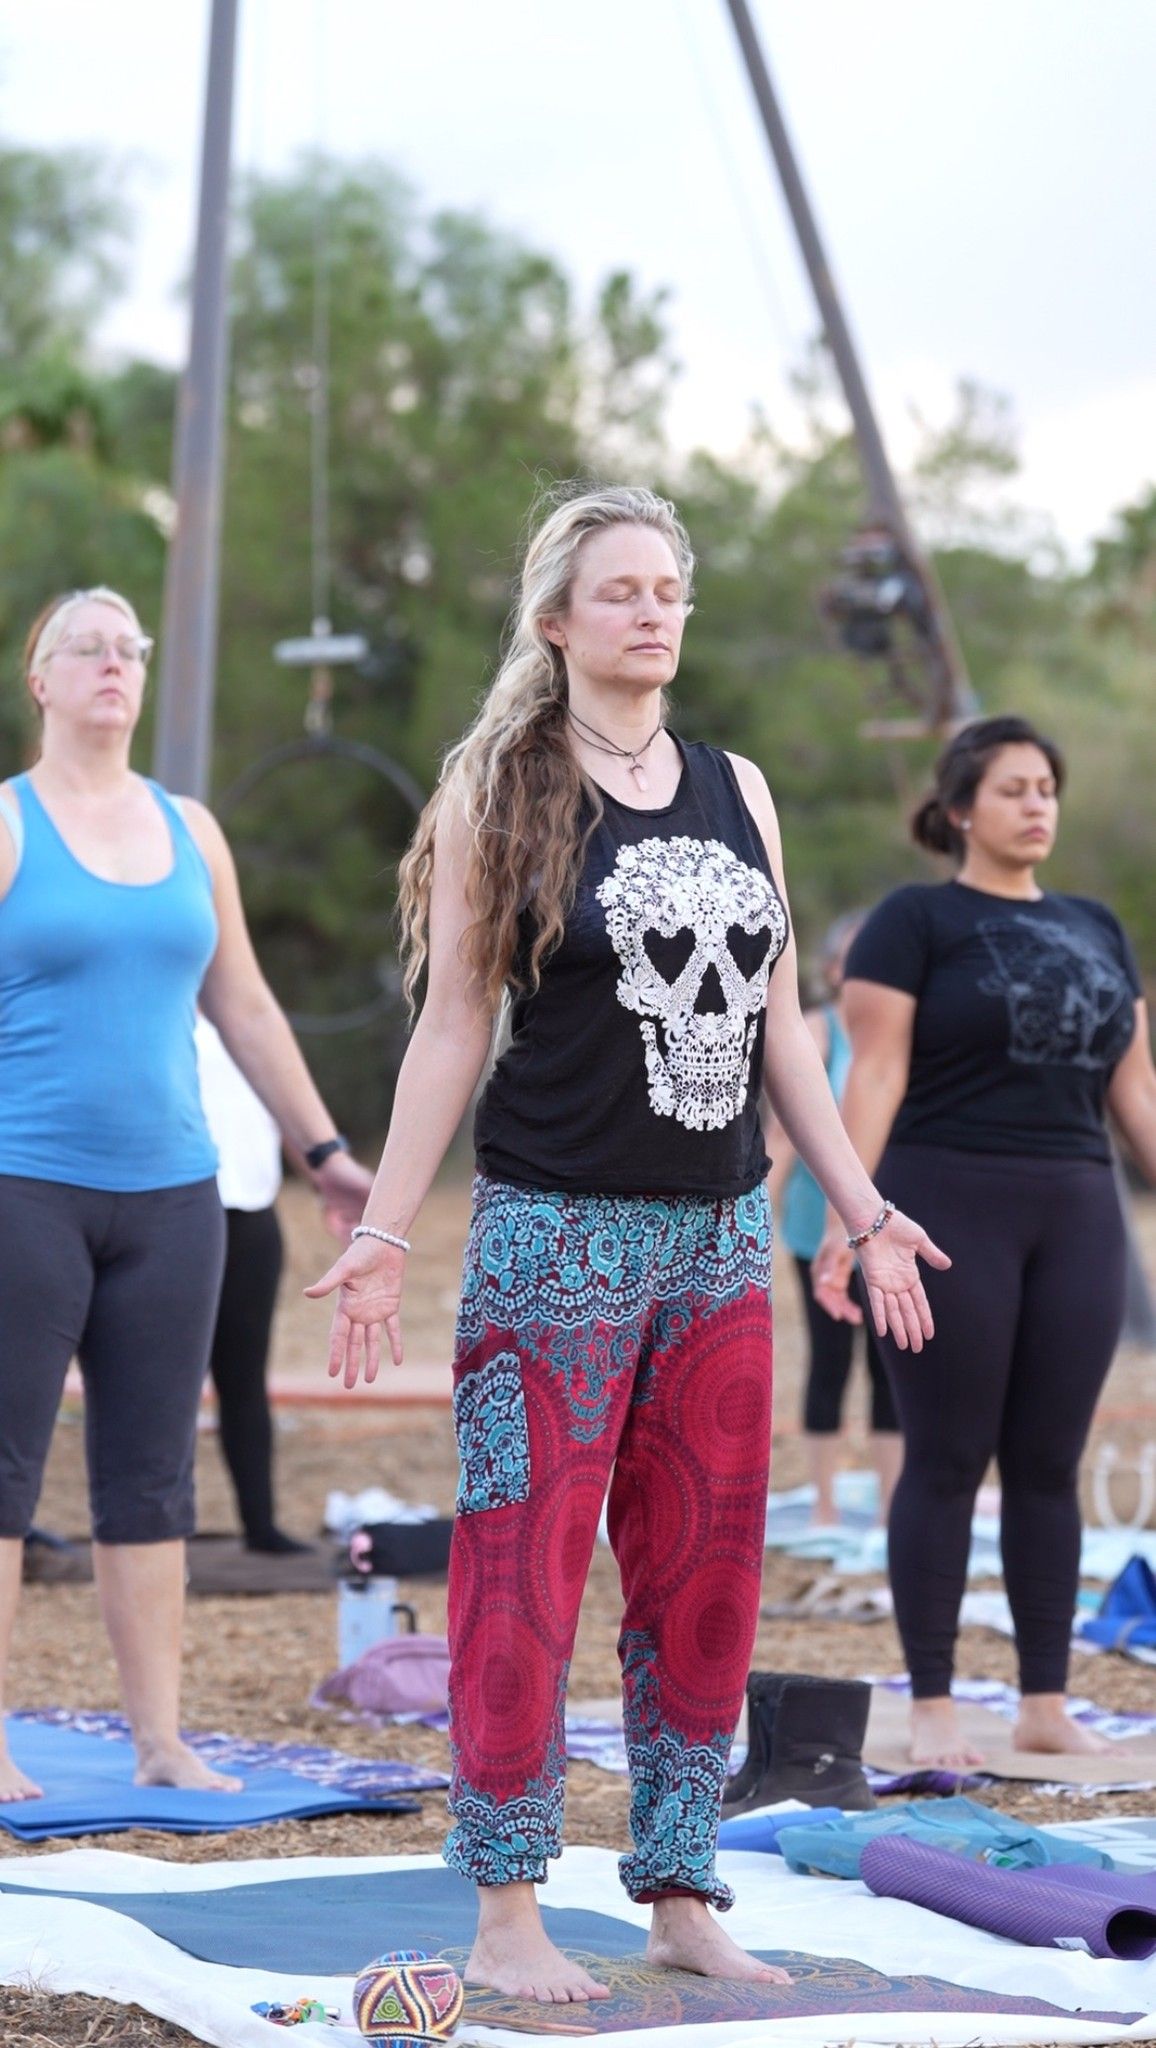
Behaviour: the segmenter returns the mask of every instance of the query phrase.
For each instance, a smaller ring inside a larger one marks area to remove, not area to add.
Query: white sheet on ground
[[[1156,1957],[1145,1963],[1104,1961],[1051,1949],[1027,1949],[902,1902],[872,1897],[862,1885],[795,1876],[774,1856],[731,1853],[719,1859],[740,1900],[726,1922],[731,1933],[746,1946],[856,1957],[891,1975],[931,1975],[1005,1995],[1041,1997],[1064,2009],[1141,2010],[1148,2016],[1127,2029],[1074,2020],[939,2012],[869,2014],[710,2026],[708,2048],[825,2048],[825,2044],[937,2043],[942,2048],[999,2048],[999,2043],[1146,2041],[1156,2032]],[[98,1905],[8,1895],[0,1912],[0,1981],[135,2002],[217,2048],[269,2048],[276,2037],[250,2007],[258,1999],[291,1999],[307,1992],[349,2013],[350,1978],[299,1979],[199,1962],[130,1919]],[[251,1882],[431,1867],[437,1857],[260,1859],[183,1865],[98,1849],[0,1859],[0,1882],[94,1892],[205,1889]],[[613,1851],[571,1847],[556,1867],[546,1894],[550,1904],[613,1912],[643,1928],[649,1917],[620,1894]],[[702,2048],[702,2027],[599,2035],[600,2048]],[[361,2038],[351,2026],[294,2028],[295,2048],[357,2048]],[[467,2025],[457,2041],[552,2048],[552,2038]]]
[[[877,1523],[878,1481],[874,1471],[856,1470],[836,1474],[835,1498],[840,1520],[832,1526],[813,1527],[810,1521],[816,1491],[810,1484],[768,1495],[765,1544],[799,1558],[828,1562],[844,1576],[886,1570],[887,1531]],[[1133,1555],[1143,1555],[1156,1570],[1156,1529],[1084,1527],[1079,1574],[1085,1580],[1112,1581]],[[1000,1577],[1002,1571],[998,1514],[975,1513],[972,1524],[968,1572],[969,1578]]]

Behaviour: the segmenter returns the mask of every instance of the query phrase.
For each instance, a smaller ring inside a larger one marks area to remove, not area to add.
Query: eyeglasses
[[[53,652],[68,652],[79,658],[89,660],[102,660],[112,651],[125,663],[146,663],[156,642],[150,637],[145,635],[123,635],[110,642],[97,633],[63,640]]]

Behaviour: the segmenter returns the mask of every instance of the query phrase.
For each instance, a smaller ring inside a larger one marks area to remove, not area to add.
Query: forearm
[[[776,1213],[781,1206],[791,1172],[796,1163],[795,1151],[779,1121],[764,1098],[762,1119],[764,1144],[770,1163],[767,1180],[767,1191]]]
[[[766,1185],[773,1210],[777,1216],[781,1211],[791,1173],[796,1163],[796,1156],[793,1148],[785,1138],[780,1126],[776,1124],[775,1133],[770,1135],[777,1139],[773,1149],[769,1141],[767,1147],[771,1162]]]
[[[857,1058],[852,1060],[841,1104],[842,1120],[854,1150],[868,1172],[876,1172],[905,1091],[906,1077],[893,1069]]]
[[[386,1144],[365,1210],[365,1220],[378,1228],[406,1236],[442,1162],[481,1076],[490,1048],[489,1022],[477,1017],[468,1025],[429,1017],[424,1011],[416,1026],[399,1073]]]
[[[864,1227],[879,1212],[880,1196],[849,1137],[832,1094],[823,1061],[801,1018],[798,1027],[780,1031],[765,1064],[765,1079],[774,1111],[795,1152],[809,1169],[849,1231]]]
[[[233,1060],[275,1120],[290,1151],[298,1155],[334,1134],[335,1122],[317,1089],[290,1026],[273,993],[266,988],[251,994],[243,1004],[215,1009],[209,1014]]]
[[[1123,1100],[1108,1099],[1113,1121],[1128,1153],[1150,1184],[1156,1186],[1156,1088],[1148,1087],[1141,1093],[1131,1094]]]

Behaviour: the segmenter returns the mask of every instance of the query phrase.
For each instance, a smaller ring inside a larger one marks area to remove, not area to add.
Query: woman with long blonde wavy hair
[[[759,1113],[762,1090],[857,1241],[876,1319],[917,1350],[931,1331],[915,1254],[946,1264],[916,1224],[886,1208],[848,1144],[798,1001],[776,816],[762,774],[748,762],[675,737],[664,717],[691,597],[693,552],[674,507],[647,489],[617,487],[560,491],[531,534],[505,652],[478,719],[448,759],[402,870],[402,907],[411,993],[424,976],[425,997],[401,1071],[383,1159],[355,1242],[309,1293],[337,1293],[328,1369],[348,1385],[377,1376],[383,1331],[395,1364],[401,1361],[400,1303],[409,1229],[486,1065],[499,1007],[509,997],[509,1039],[483,1090],[475,1125],[478,1169],[455,1346],[455,1419],[462,1467],[450,1575],[452,1817],[446,1859],[479,1886],[479,1924],[468,1977],[511,1994],[562,2003],[606,1996],[604,1987],[547,1940],[533,1890],[561,1849],[565,1678],[604,1494],[626,1602],[620,1643],[635,1848],[620,1863],[629,1896],[653,1904],[650,1960],[710,1975],[784,1980],[784,1973],[739,1950],[708,1910],[732,1903],[713,1856],[727,1761],[744,1691],[758,1611],[771,1428],[770,1224]]]

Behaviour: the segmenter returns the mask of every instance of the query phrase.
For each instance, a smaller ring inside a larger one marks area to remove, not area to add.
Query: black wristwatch
[[[333,1137],[315,1144],[304,1151],[302,1156],[310,1170],[317,1171],[329,1157],[338,1152],[350,1152],[350,1141],[343,1134],[335,1134]]]

